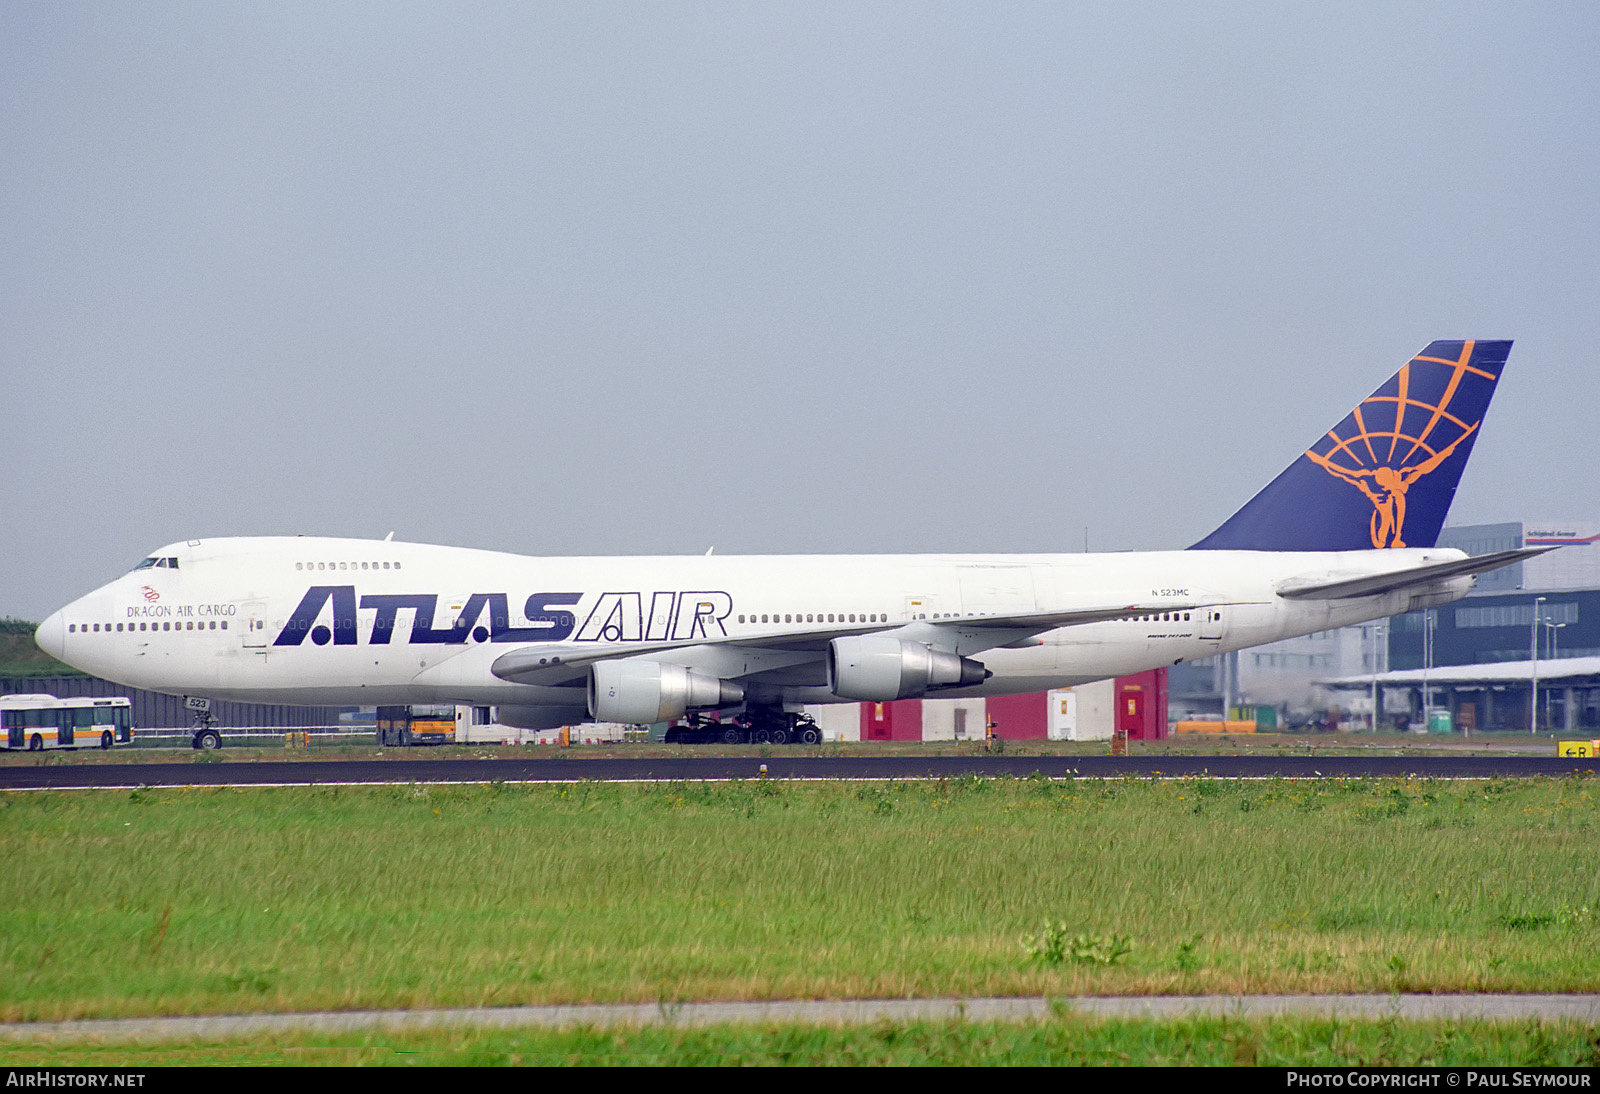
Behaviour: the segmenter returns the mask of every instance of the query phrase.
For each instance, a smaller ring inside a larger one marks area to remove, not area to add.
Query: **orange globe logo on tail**
[[[1192,547],[1204,550],[1346,551],[1435,546],[1512,344],[1509,340],[1439,340],[1430,343],[1315,442],[1223,524]],[[1292,353],[1285,358],[1289,368],[1303,368],[1304,353]]]
[[[1412,359],[1393,379],[1393,392],[1388,385],[1362,402],[1346,420],[1325,435],[1304,455],[1330,474],[1359,489],[1371,503],[1370,534],[1373,548],[1405,548],[1406,495],[1412,485],[1435,471],[1478,429],[1482,418],[1469,422],[1449,412],[1464,379],[1473,374],[1495,382],[1497,375],[1471,364],[1475,342],[1465,341],[1457,360],[1421,355]]]

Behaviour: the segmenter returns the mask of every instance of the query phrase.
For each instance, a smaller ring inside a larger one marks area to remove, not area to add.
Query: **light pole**
[[[1380,652],[1383,648],[1384,622],[1380,621],[1373,626],[1371,633],[1373,639],[1370,664],[1372,675],[1371,687],[1372,699],[1371,729],[1373,733],[1377,733],[1379,712],[1378,697],[1379,692],[1378,675],[1380,668]]]
[[[1433,658],[1433,635],[1436,624],[1436,613],[1434,609],[1426,609],[1424,613],[1423,658],[1423,722],[1425,729],[1431,730],[1431,690],[1429,676]]]
[[[1543,623],[1546,633],[1546,647],[1547,659],[1553,662],[1558,659],[1558,646],[1559,630],[1567,625],[1566,623],[1556,623],[1546,618]],[[1547,688],[1545,698],[1546,727],[1551,727],[1550,701],[1552,689]]]
[[[1547,660],[1554,660],[1558,658],[1558,631],[1565,627],[1567,623],[1556,623],[1546,619],[1543,624],[1546,630],[1546,648]]]
[[[1541,596],[1534,599],[1533,606],[1533,619],[1531,629],[1531,643],[1530,658],[1531,670],[1530,679],[1531,683],[1530,696],[1530,734],[1537,734],[1537,700],[1538,686],[1537,641],[1539,625],[1542,614],[1542,606],[1546,598]]]

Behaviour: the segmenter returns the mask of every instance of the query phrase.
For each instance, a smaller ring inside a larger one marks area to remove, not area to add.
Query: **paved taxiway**
[[[1313,778],[1404,777],[1439,778],[1560,777],[1594,775],[1600,764],[1595,759],[1517,756],[1280,756],[1050,757],[1000,756],[950,757],[821,757],[777,754],[769,757],[582,758],[412,759],[305,761],[140,763],[30,766],[0,765],[0,790],[157,786],[324,785],[336,784],[722,780],[759,778],[765,764],[767,777],[782,779],[929,779],[970,775],[1025,777],[1037,773],[1054,778],[1134,777]]]

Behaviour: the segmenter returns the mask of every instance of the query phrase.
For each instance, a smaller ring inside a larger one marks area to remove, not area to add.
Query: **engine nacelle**
[[[841,698],[880,702],[921,696],[932,688],[977,685],[992,675],[981,663],[952,653],[937,651],[922,643],[905,641],[886,635],[862,635],[836,638],[830,644],[827,660],[829,690]]]
[[[607,660],[592,665],[588,685],[588,710],[597,721],[642,724],[676,720],[689,710],[733,706],[743,701],[743,689],[740,685],[691,671],[683,666],[645,660]]]
[[[586,722],[589,718],[587,710],[579,706],[527,705],[501,705],[495,708],[495,719],[498,724],[526,730],[548,730]]]

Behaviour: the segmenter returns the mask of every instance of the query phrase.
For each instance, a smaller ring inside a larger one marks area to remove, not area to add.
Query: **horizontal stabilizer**
[[[1314,579],[1291,579],[1278,588],[1278,595],[1287,599],[1343,599],[1373,596],[1460,576],[1484,573],[1558,549],[1553,546],[1516,549],[1463,559],[1427,564],[1405,570],[1340,578],[1321,575]]]

